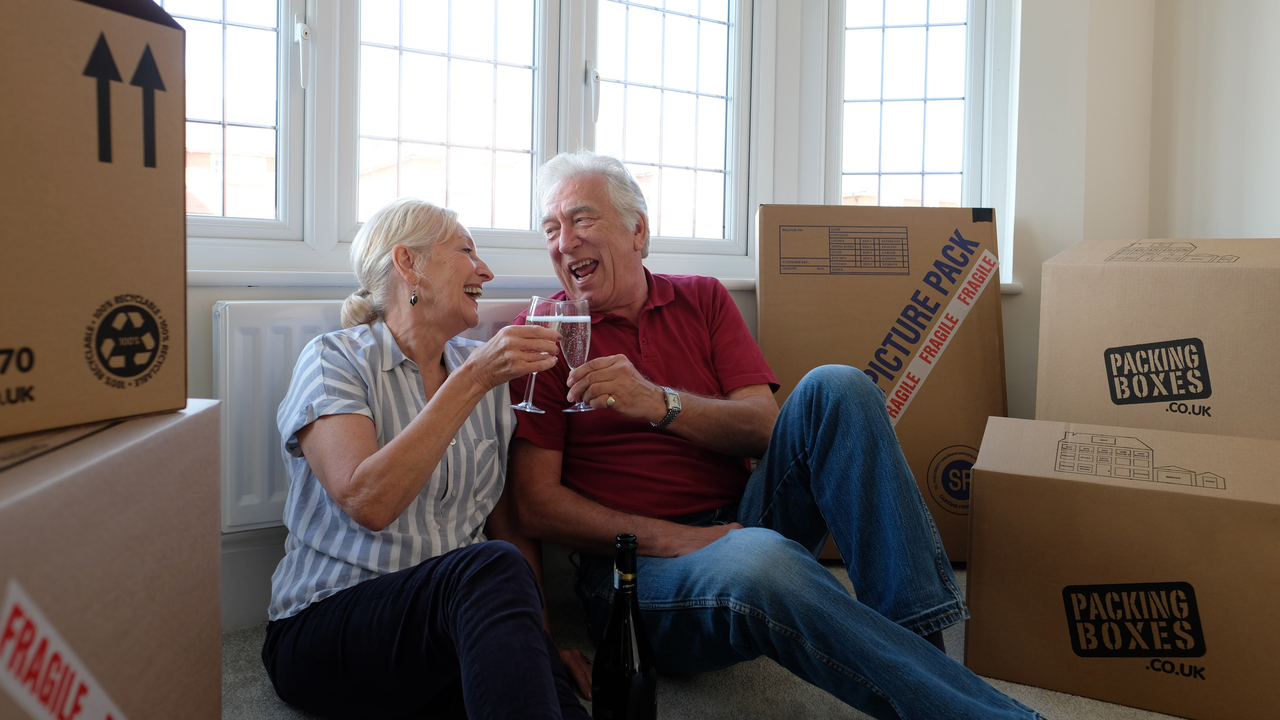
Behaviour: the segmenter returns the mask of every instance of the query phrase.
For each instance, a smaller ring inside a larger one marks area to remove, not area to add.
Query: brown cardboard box
[[[992,417],[973,474],[972,536],[967,586],[971,615],[966,634],[966,664],[979,674],[1201,720],[1275,718],[1275,648],[1280,641],[1274,601],[1280,593],[1280,484],[1275,482],[1280,446],[1276,441]]]
[[[6,273],[0,291],[0,436],[180,408],[186,400],[184,149],[184,32],[162,10],[147,0],[0,0],[0,26],[6,30],[0,57],[0,222],[7,236],[0,244],[0,265]]]
[[[220,717],[220,654],[219,409],[215,400],[192,400],[184,411],[122,422],[0,472],[0,717],[38,720],[70,717],[125,720]]]
[[[1276,373],[1276,358],[1280,351],[1280,318],[1273,304],[1280,295],[1280,239],[1221,240],[1162,240],[1085,242],[1073,247],[1044,263],[1038,370],[1036,419],[1173,430],[1187,432],[1280,439],[1280,380]]]
[[[764,205],[758,213],[758,339],[765,356],[780,381],[779,402],[783,401],[805,373],[822,364],[845,364],[864,369],[887,396],[886,405],[906,457],[935,520],[951,560],[967,559],[969,475],[988,416],[1007,413],[994,216],[990,209]]]

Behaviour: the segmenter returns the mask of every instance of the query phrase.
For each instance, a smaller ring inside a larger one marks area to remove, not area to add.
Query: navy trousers
[[[279,697],[293,705],[332,720],[429,716],[481,720],[493,718],[584,719],[588,717],[575,695],[572,683],[542,625],[541,600],[533,572],[518,550],[508,542],[490,541],[458,549],[410,568],[360,583],[311,606],[294,616],[268,624],[262,659]]]

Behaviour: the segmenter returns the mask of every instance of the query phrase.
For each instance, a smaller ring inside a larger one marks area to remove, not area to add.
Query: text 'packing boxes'
[[[979,674],[1202,720],[1275,718],[1275,648],[1280,642],[1280,624],[1275,619],[1275,600],[1280,590],[1280,487],[1274,477],[1280,462],[1280,443],[1266,440],[1001,418],[991,418],[975,468],[971,544],[967,592],[972,617],[966,630],[966,664]]]
[[[219,410],[216,400],[193,400],[185,411],[111,423],[65,446],[39,453],[93,427],[16,438],[0,443],[0,463],[27,459],[0,472],[0,718],[123,720],[220,717],[220,615]]]
[[[821,364],[844,364],[863,369],[886,395],[886,405],[904,453],[935,520],[951,560],[966,559],[970,473],[988,416],[1007,414],[995,221],[990,209],[764,205],[758,214],[758,339],[764,355],[782,384],[777,399],[782,402],[805,374]]]
[[[1270,239],[1102,241],[1080,243],[1043,264],[1036,419],[1280,439],[1280,378],[1275,371],[1280,350],[1280,317],[1274,304],[1280,297],[1280,240]]]
[[[0,246],[0,265],[6,272],[0,295],[0,436],[180,408],[186,399],[184,145],[184,33],[180,26],[148,0],[116,0],[97,4],[75,0],[0,0],[0,25],[6,29],[0,59],[0,222],[7,236]]]

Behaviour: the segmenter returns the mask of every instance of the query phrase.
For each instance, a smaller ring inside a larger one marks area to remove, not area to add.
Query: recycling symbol
[[[146,309],[137,305],[120,305],[113,309],[102,319],[95,334],[94,345],[99,363],[108,373],[121,378],[132,378],[144,373],[155,360],[160,332],[156,318]]]

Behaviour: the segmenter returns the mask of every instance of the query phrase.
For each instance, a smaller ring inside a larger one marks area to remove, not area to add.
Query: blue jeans
[[[765,455],[737,505],[683,519],[692,526],[736,521],[746,526],[693,553],[676,559],[640,557],[638,569],[640,606],[662,673],[681,674],[715,670],[765,654],[793,673],[876,718],[962,719],[1035,718],[1039,715],[995,689],[921,637],[966,619],[968,614],[940,540],[891,427],[879,389],[859,370],[844,366],[824,366],[808,373],[782,407]],[[599,638],[607,621],[612,591],[612,557],[583,555],[576,584],[593,634]],[[846,564],[857,600],[815,559],[827,540],[829,526]]]

